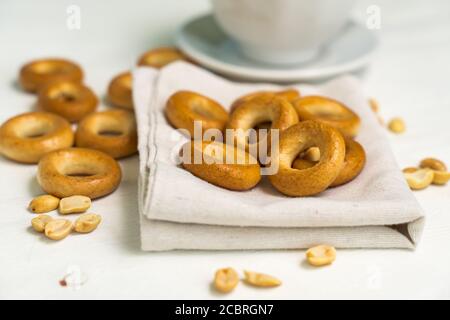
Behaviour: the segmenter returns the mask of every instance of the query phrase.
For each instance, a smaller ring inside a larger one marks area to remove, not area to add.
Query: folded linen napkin
[[[301,85],[295,86],[303,95],[318,94],[331,97],[343,102],[355,111],[362,119],[361,131],[358,138],[367,152],[367,164],[360,176],[349,184],[328,190],[318,196],[303,198],[289,198],[277,192],[265,178],[254,190],[243,192],[234,192],[217,187],[194,176],[176,164],[175,159],[182,144],[187,140],[168,124],[163,112],[168,96],[179,90],[189,90],[198,92],[217,100],[227,109],[238,96],[257,90],[275,90],[281,87],[270,85],[234,83],[188,63],[176,62],[159,71],[147,68],[137,68],[133,75],[133,96],[138,124],[140,161],[139,202],[141,221],[142,249],[152,251],[178,249],[270,249],[305,248],[318,243],[326,243],[343,248],[413,248],[417,245],[424,226],[424,214],[408,187],[394,159],[383,130],[369,107],[358,79],[348,76],[338,78],[320,86]]]

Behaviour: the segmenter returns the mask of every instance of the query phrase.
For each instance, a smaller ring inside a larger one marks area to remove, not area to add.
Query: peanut
[[[403,170],[403,173],[407,182],[409,186],[412,190],[421,190],[426,188],[433,182],[434,178],[434,171],[430,169],[426,168],[424,169],[416,169],[414,172],[414,168],[407,168]]]
[[[87,211],[91,206],[91,199],[87,197],[83,196],[73,196],[61,199],[59,207],[59,211],[61,214],[65,214],[82,213]]]
[[[332,264],[335,261],[336,257],[336,251],[334,247],[326,245],[320,245],[309,249],[306,253],[306,257],[309,264],[315,266],[323,266]]]
[[[31,220],[31,224],[34,230],[40,233],[43,233],[45,229],[45,227],[49,222],[53,220],[50,216],[46,215],[41,215],[34,218]]]
[[[427,159],[423,159],[420,163],[420,167],[423,168],[428,168],[433,170],[434,172],[434,178],[432,183],[438,185],[445,185],[450,179],[450,172],[447,171],[447,167],[445,163],[437,159],[433,158],[425,158]]]
[[[47,223],[45,227],[45,233],[46,237],[52,240],[61,240],[65,238],[71,233],[73,226],[72,222],[68,220],[62,219],[56,219]]]
[[[391,132],[399,134],[405,132],[406,128],[406,126],[404,122],[401,118],[394,118],[389,122],[388,127]]]
[[[433,184],[438,185],[443,185],[447,184],[450,180],[450,172],[434,171],[434,175]]]
[[[35,198],[30,202],[29,206],[29,210],[34,213],[46,213],[57,209],[59,205],[60,201],[60,199],[55,197],[51,195],[43,195]]]
[[[100,223],[102,219],[100,215],[94,214],[83,214],[75,221],[75,225],[74,230],[79,233],[89,233],[95,230]]]
[[[244,271],[245,277],[244,281],[249,284],[258,287],[274,287],[279,286],[283,283],[280,280],[272,276],[266,274],[258,273],[250,271]]]
[[[373,112],[378,113],[379,111],[379,104],[377,100],[373,98],[371,98],[370,100],[369,98],[369,103],[371,108]]]
[[[214,285],[215,289],[223,293],[228,293],[235,289],[236,286],[238,285],[239,279],[238,273],[232,268],[224,268],[216,271],[214,281]]]
[[[305,153],[303,157],[303,159],[314,162],[318,162],[320,160],[321,152],[320,154],[320,149],[317,147],[310,147]]]
[[[420,168],[428,168],[437,171],[447,171],[447,167],[445,163],[440,160],[433,158],[424,158],[420,163]]]

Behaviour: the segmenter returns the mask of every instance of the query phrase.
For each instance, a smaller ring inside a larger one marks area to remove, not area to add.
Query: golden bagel
[[[107,97],[109,101],[115,106],[124,108],[129,109],[133,109],[132,92],[132,76],[130,72],[126,72],[118,75],[112,79],[108,87],[107,93]]]
[[[43,86],[39,93],[38,104],[43,110],[60,115],[71,122],[78,122],[87,115],[95,111],[98,104],[98,99],[91,89],[81,84],[69,81],[59,81],[57,82],[51,82],[50,84]]]
[[[242,150],[229,145],[218,142],[208,142],[198,140],[187,143],[184,147],[182,155],[183,159],[182,164],[184,168],[196,176],[212,184],[231,190],[241,191],[250,189],[257,185],[261,179],[260,170],[257,160],[248,153]]]
[[[329,98],[317,96],[307,96],[296,100],[293,104],[298,114],[300,121],[311,120],[321,121],[341,131],[346,136],[354,138],[358,133],[360,125],[360,119],[358,115],[341,103],[335,100]]]
[[[137,152],[137,134],[136,121],[133,113],[129,111],[118,109],[95,113],[88,116],[81,121],[76,132],[76,146],[86,148],[98,150],[108,154],[114,158],[120,158],[129,156]]]
[[[202,123],[203,132],[209,129],[217,129],[221,131],[224,129],[228,120],[228,114],[220,104],[213,100],[207,97],[197,93],[188,91],[178,91],[169,98],[166,105],[165,113],[171,125],[178,129],[184,129],[189,131],[191,139],[194,139],[194,122],[198,121]]]
[[[0,128],[0,153],[10,159],[23,163],[36,163],[46,154],[55,150],[71,147],[74,141],[74,135],[69,122],[60,116],[44,112],[32,112],[19,115],[5,122]]]
[[[23,66],[20,71],[19,82],[24,90],[32,92],[37,92],[42,86],[54,81],[70,81],[78,83],[81,83],[83,76],[83,72],[80,66],[73,62],[62,59],[43,59],[33,61]]]
[[[169,47],[164,48],[159,48],[151,50],[145,53],[139,58],[138,63],[139,66],[149,66],[155,68],[161,68],[175,61],[183,60],[188,61],[187,57],[178,49]]]
[[[282,193],[289,196],[308,196],[315,195],[325,190],[334,182],[342,168],[345,156],[345,141],[340,132],[327,124],[315,121],[303,121],[281,132],[279,146],[279,155],[274,157],[272,166],[278,167],[278,172],[268,177],[273,186]],[[292,168],[292,164],[299,154],[312,147],[319,147],[321,155],[319,162],[314,166],[310,168],[300,170]]]
[[[86,196],[92,199],[98,198],[112,193],[119,186],[122,176],[121,169],[117,161],[108,155],[102,152],[94,150],[78,148],[70,148],[52,152],[43,157],[39,163],[37,177],[39,184],[45,192],[59,198],[63,198],[78,195]]]
[[[270,129],[277,129],[282,131],[299,122],[295,108],[285,99],[274,96],[260,96],[243,103],[235,109],[235,111],[231,114],[230,119],[227,125],[227,129],[242,129],[244,133],[248,136],[248,130],[265,123],[270,123]],[[241,148],[245,148],[248,152],[248,145],[249,139],[239,138],[239,131],[234,131],[234,143]],[[268,144],[270,144],[270,138],[268,138]]]
[[[335,180],[329,187],[334,187],[342,185],[347,183],[353,180],[360,174],[364,167],[366,162],[366,155],[363,147],[357,142],[351,139],[347,138],[345,140],[346,152],[344,161],[344,165],[338,176]],[[297,158],[293,164],[293,168],[301,170],[313,167],[317,162],[312,161],[307,159]]]
[[[250,93],[239,98],[231,105],[230,113],[232,113],[236,108],[244,103],[259,97],[267,97],[267,96],[271,97],[275,96],[277,97],[284,98],[290,102],[292,102],[291,103],[300,98],[300,93],[298,90],[294,89],[285,89],[287,90],[277,91],[259,91],[251,93]]]

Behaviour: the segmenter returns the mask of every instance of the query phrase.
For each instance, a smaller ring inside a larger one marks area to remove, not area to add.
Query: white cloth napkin
[[[342,248],[415,248],[425,225],[423,212],[409,189],[395,161],[382,128],[371,110],[358,80],[348,75],[319,86],[301,85],[295,86],[303,95],[318,94],[331,97],[343,102],[358,113],[362,120],[361,131],[358,138],[367,152],[367,164],[360,176],[349,184],[328,190],[320,195],[306,198],[289,198],[276,191],[265,178],[255,189],[245,192],[234,192],[217,187],[194,176],[177,165],[174,160],[186,139],[169,125],[163,112],[168,96],[179,90],[192,90],[213,98],[228,108],[237,97],[250,92],[264,89],[273,90],[281,87],[270,85],[233,83],[193,65],[178,61],[159,71],[147,68],[137,68],[133,75],[133,97],[138,121],[140,162],[139,201],[141,224],[142,249],[152,251],[178,249],[269,249],[306,248],[319,243],[325,243]]]

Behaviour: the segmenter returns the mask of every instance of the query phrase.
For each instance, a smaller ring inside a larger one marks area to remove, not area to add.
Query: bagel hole
[[[100,130],[98,134],[102,136],[111,137],[115,137],[123,135],[123,132],[118,130]]]
[[[46,136],[50,130],[47,126],[43,125],[35,125],[37,126],[32,126],[22,134],[24,138],[35,139],[40,138]]]
[[[69,174],[65,174],[66,176],[71,177],[77,177],[82,178],[94,176],[94,174],[86,173],[71,173]]]
[[[77,98],[73,93],[67,92],[62,92],[58,94],[56,98],[57,99],[64,102],[69,103],[73,102],[77,100]]]

